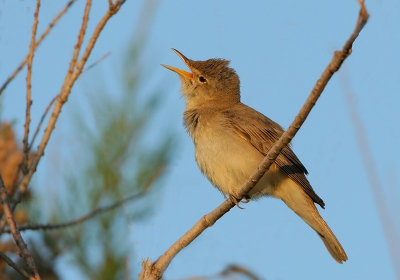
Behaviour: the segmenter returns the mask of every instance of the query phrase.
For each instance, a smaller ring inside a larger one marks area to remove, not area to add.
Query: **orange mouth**
[[[160,64],[164,67],[172,71],[173,71],[182,76],[189,79],[193,79],[194,75],[191,73],[181,69],[174,67],[162,64]],[[190,68],[189,65],[189,59],[187,58],[181,53],[177,50],[172,48],[173,51],[184,61],[186,65]]]
[[[160,64],[164,67],[172,71],[176,72],[176,73],[189,79],[193,79],[193,74],[184,70],[174,67],[162,64]]]

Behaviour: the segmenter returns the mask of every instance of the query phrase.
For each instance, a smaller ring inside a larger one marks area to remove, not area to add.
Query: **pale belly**
[[[206,135],[209,137],[196,137],[195,146],[195,157],[198,165],[201,170],[211,182],[215,186],[225,195],[234,194],[240,189],[245,182],[256,169],[263,159],[263,155],[256,150],[252,145],[232,131],[218,132],[203,131],[202,135]],[[282,172],[274,163],[270,169],[263,177],[260,181],[252,190],[249,195],[254,198],[267,195],[274,195],[276,188],[284,178]]]

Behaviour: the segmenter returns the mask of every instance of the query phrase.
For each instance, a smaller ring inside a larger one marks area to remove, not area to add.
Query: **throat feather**
[[[199,110],[192,109],[194,110],[186,110],[184,113],[184,125],[186,129],[190,136],[194,139],[195,132],[197,128],[199,122],[200,114],[198,111]]]

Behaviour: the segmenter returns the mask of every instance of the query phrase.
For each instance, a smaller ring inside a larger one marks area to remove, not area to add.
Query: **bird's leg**
[[[240,209],[245,209],[243,208],[239,205],[240,202],[247,203],[250,201],[250,196],[246,195],[241,199],[237,198],[234,194],[230,194],[229,196],[232,202]],[[245,199],[245,201],[241,201],[244,199]]]

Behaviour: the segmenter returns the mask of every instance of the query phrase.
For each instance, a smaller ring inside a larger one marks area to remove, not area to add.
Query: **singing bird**
[[[195,159],[200,169],[215,187],[226,196],[231,197],[237,204],[236,193],[256,169],[275,142],[280,138],[284,131],[281,126],[264,115],[240,102],[240,80],[234,69],[229,67],[229,61],[224,59],[210,59],[203,61],[190,60],[177,50],[172,50],[182,59],[191,72],[165,65],[161,65],[177,73],[181,81],[181,90],[186,102],[186,107],[184,113],[184,124],[195,145]],[[255,199],[265,196],[271,196],[280,199],[309,225],[319,235],[332,257],[339,263],[349,259],[340,243],[319,213],[314,203],[318,204],[324,209],[324,202],[315,192],[305,176],[309,173],[288,145],[282,151],[270,168],[256,185],[248,194],[248,199]]]

